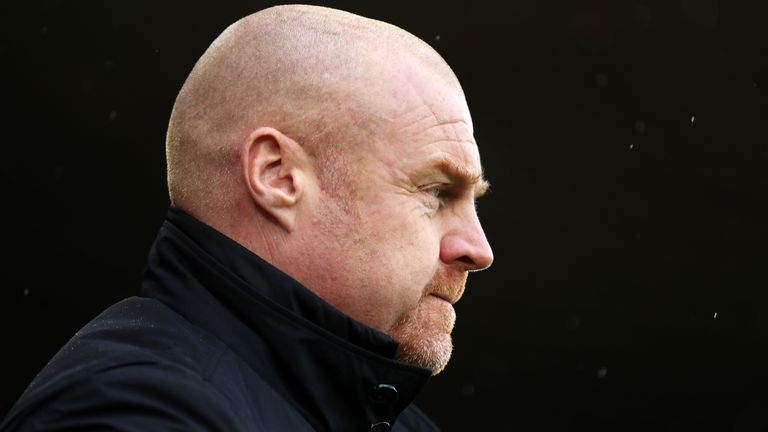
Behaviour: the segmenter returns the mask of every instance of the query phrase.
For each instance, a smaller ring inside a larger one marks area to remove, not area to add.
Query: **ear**
[[[302,163],[304,152],[300,145],[276,129],[268,127],[261,127],[252,132],[242,148],[241,159],[246,182],[251,196],[254,201],[263,211],[269,215],[284,229],[289,232],[293,231],[295,224],[297,210],[307,185],[306,164]]]

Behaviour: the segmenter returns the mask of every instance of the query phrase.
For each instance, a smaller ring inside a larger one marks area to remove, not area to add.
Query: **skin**
[[[457,81],[443,60],[426,44],[396,27],[338,11],[310,6],[281,6],[248,16],[225,31],[196,65],[178,97],[168,131],[169,188],[172,202],[240,243],[291,276],[350,317],[387,334],[400,343],[398,359],[440,372],[450,358],[455,313],[452,305],[463,295],[467,273],[488,268],[494,258],[475,211],[475,200],[487,190],[465,98]]]

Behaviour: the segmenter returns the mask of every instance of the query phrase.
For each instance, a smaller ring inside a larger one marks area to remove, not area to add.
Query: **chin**
[[[416,307],[395,324],[389,333],[399,344],[396,357],[399,361],[428,369],[435,375],[444,370],[451,356],[453,346],[451,334],[455,321],[455,313],[451,304],[437,297],[427,296]]]
[[[432,370],[432,375],[436,375],[444,370],[450,359],[453,347],[451,337],[448,335],[438,340],[422,341],[401,341],[397,351],[396,358],[401,362]]]

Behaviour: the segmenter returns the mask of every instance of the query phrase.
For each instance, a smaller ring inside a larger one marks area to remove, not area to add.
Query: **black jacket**
[[[172,209],[151,250],[140,297],[130,298],[113,305],[78,332],[36,377],[0,426],[1,431],[86,431],[109,430],[145,432],[156,431],[350,431],[389,430],[387,423],[396,431],[438,430],[411,402],[430,377],[430,371],[393,361],[397,345],[392,339],[347,317],[285,274],[220,233],[179,210]]]

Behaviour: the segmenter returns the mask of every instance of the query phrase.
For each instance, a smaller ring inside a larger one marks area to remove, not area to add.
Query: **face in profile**
[[[488,186],[483,178],[478,149],[473,137],[471,118],[461,90],[424,75],[414,73],[401,81],[403,88],[396,89],[395,107],[377,135],[360,138],[370,142],[356,154],[350,182],[351,206],[327,206],[317,218],[317,231],[333,253],[329,254],[327,265],[338,293],[328,300],[357,320],[388,334],[401,344],[398,355],[401,360],[439,372],[446,366],[452,349],[451,333],[456,317],[453,305],[463,294],[468,272],[484,269],[492,264],[492,253],[477,216],[474,203]],[[327,195],[320,202],[333,202],[337,198]]]
[[[400,343],[399,359],[440,372],[447,362],[452,348],[451,333],[456,317],[453,305],[463,295],[468,272],[487,268],[494,258],[475,211],[475,201],[486,189],[469,111],[457,80],[441,57],[422,41],[390,25],[344,14],[336,15],[299,5],[291,17],[296,27],[275,26],[273,12],[261,14],[229,28],[194,67],[174,106],[168,133],[169,187],[173,202],[240,242],[354,319],[387,334]],[[342,159],[339,169],[329,159]],[[322,150],[334,156],[324,160]]]

